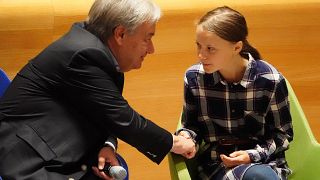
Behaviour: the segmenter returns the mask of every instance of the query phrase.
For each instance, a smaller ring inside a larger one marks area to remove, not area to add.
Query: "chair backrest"
[[[10,84],[10,80],[3,70],[1,68],[0,71],[0,98],[1,98],[3,94],[9,85]],[[0,180],[2,180],[1,176],[0,175]]]
[[[10,80],[6,74],[1,68],[0,71],[0,96],[1,98],[3,94],[9,85],[10,84]]]
[[[288,162],[289,166],[293,171],[293,174],[288,178],[291,179],[297,180],[304,179],[319,179],[319,174],[318,170],[320,169],[320,144],[316,140],[311,130],[307,119],[294,92],[289,82],[287,80],[288,92],[289,90],[290,109],[292,117],[293,122],[294,138],[290,144],[289,149],[286,153],[286,158]]]
[[[127,175],[125,179],[123,180],[129,180],[129,171],[128,166],[126,162],[123,157],[119,154],[117,154],[117,157],[116,155],[118,162],[119,160],[119,164],[127,171]]]

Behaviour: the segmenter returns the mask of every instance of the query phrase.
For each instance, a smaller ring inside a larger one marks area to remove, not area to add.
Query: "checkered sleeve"
[[[199,131],[199,128],[197,124],[198,109],[197,100],[195,96],[193,94],[190,87],[189,86],[187,78],[185,76],[184,87],[184,98],[183,111],[181,119],[182,128],[179,130],[177,131],[185,130],[183,131],[187,131],[196,142],[199,142],[201,139]]]
[[[265,139],[266,139],[264,144],[257,145],[255,149],[247,150],[252,162],[261,162],[265,163],[271,160],[271,157],[277,157],[277,153],[282,153],[288,149],[289,143],[293,138],[292,120],[290,113],[288,96],[288,92],[285,79],[282,77],[276,84],[273,94],[272,94],[269,106],[268,111],[265,118],[266,123],[265,134]]]

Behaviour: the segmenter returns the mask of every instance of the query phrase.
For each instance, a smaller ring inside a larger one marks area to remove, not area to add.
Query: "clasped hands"
[[[171,150],[173,152],[177,154],[179,154],[183,156],[188,159],[190,159],[194,157],[196,153],[196,148],[195,143],[191,137],[186,132],[182,131],[177,135],[179,136],[173,135],[173,146]]]

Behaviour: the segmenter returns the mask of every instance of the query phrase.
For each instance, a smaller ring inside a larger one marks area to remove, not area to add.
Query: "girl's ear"
[[[243,42],[241,41],[239,41],[234,44],[234,49],[237,54],[240,53],[243,47]]]
[[[120,25],[118,26],[114,29],[114,30],[113,34],[114,38],[116,41],[118,45],[122,45],[123,44],[123,40],[124,36],[126,30],[124,26]]]

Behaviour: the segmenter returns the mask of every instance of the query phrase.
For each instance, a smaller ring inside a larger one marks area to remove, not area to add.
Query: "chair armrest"
[[[185,159],[181,156],[173,153],[169,153],[168,155],[169,165],[171,177],[172,180],[191,180],[191,178],[186,164]]]

